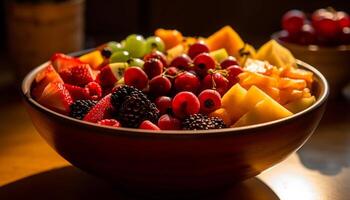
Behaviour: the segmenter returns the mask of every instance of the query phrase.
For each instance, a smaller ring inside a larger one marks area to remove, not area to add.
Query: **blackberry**
[[[96,105],[97,101],[91,100],[77,100],[72,104],[70,106],[70,116],[77,119],[83,119],[84,117],[89,111],[92,107]]]
[[[121,123],[123,127],[127,127],[136,128],[145,120],[149,120],[154,123],[156,123],[159,116],[159,111],[156,107],[154,103],[151,102],[143,92],[131,86],[124,85],[119,88],[112,94],[111,98],[111,102],[115,110],[114,117]]]
[[[185,118],[182,124],[184,130],[204,130],[215,129],[226,128],[226,126],[222,119],[221,119],[217,117],[209,117],[205,115],[199,114],[196,114],[192,115],[188,116],[190,117]]]

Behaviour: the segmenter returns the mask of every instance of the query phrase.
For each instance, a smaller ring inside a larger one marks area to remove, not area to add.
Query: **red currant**
[[[151,79],[149,83],[149,89],[150,93],[154,95],[155,96],[159,96],[168,94],[171,89],[171,81],[166,77],[162,75],[158,75]]]
[[[196,95],[191,92],[183,91],[185,92],[180,92],[174,96],[176,97],[173,98],[172,105],[173,111],[176,117],[181,118],[183,118],[190,115],[198,113],[200,109],[200,103]]]
[[[188,55],[192,58],[194,58],[201,53],[207,53],[209,52],[209,48],[208,47],[204,42],[200,41],[200,42],[195,43],[190,46],[188,51]]]
[[[167,65],[167,61],[166,57],[162,52],[158,51],[152,51],[151,53],[144,56],[144,61],[146,61],[152,58],[154,58],[159,59],[162,63],[165,68]]]
[[[214,89],[220,93],[222,95],[224,95],[229,88],[229,81],[220,73],[216,72],[212,74],[209,74],[203,79],[202,84],[202,88],[205,89]]]
[[[224,60],[220,63],[220,65],[222,69],[226,69],[228,67],[232,65],[239,65],[235,57],[231,56],[230,56]]]
[[[157,98],[156,98],[154,102],[156,105],[156,106],[160,112],[160,114],[171,114],[172,112],[172,98],[167,96],[161,96]]]
[[[211,56],[207,53],[201,53],[195,57],[193,61],[194,63],[194,69],[197,74],[202,77],[203,77],[207,74],[209,69],[214,69],[215,67],[215,62]]]
[[[130,67],[125,70],[124,77],[125,84],[127,85],[136,87],[138,89],[142,90],[147,87],[148,83],[148,77],[147,75],[141,68],[137,67]]]
[[[199,88],[200,84],[200,82],[197,76],[189,72],[186,71],[180,74],[176,77],[174,82],[174,86],[177,91],[189,91],[195,93],[196,93]]]
[[[187,55],[185,54],[183,54],[179,56],[174,58],[171,63],[170,66],[176,67],[176,68],[184,70],[188,69],[192,62],[191,58]]]
[[[151,58],[146,61],[145,60],[144,67],[143,65],[144,70],[148,76],[148,78],[152,79],[154,77],[158,75],[162,74],[163,70],[163,66],[162,62],[158,59],[154,58]]]
[[[210,113],[221,107],[221,96],[216,90],[210,89],[206,89],[200,93],[198,97],[200,102],[200,111],[206,114]]]
[[[167,114],[165,114],[161,116],[158,121],[158,127],[162,130],[181,130],[181,121],[178,119]]]
[[[283,29],[287,31],[291,34],[296,34],[300,32],[306,18],[305,14],[302,11],[298,10],[290,10],[283,15],[282,20],[282,25]]]
[[[229,83],[229,87],[232,87],[234,85],[239,81],[238,76],[239,74],[243,72],[242,68],[240,66],[236,65],[232,65],[227,68],[226,69],[228,73],[227,80],[228,78]]]

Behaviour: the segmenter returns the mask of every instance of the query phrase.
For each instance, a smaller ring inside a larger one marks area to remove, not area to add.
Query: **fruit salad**
[[[203,130],[245,126],[267,122],[287,117],[303,110],[312,105],[315,101],[311,88],[313,81],[313,72],[298,68],[295,58],[289,51],[273,40],[266,43],[256,51],[254,47],[243,41],[239,35],[228,25],[208,37],[186,37],[176,30],[157,29],[154,35],[147,38],[134,34],[119,42],[112,41],[102,45],[79,57],[74,57],[60,53],[54,54],[45,68],[37,74],[32,86],[31,93],[32,97],[43,106],[76,119],[105,126],[134,128],[154,130]]]
[[[325,46],[346,45],[350,45],[350,17],[347,12],[341,11],[337,11],[331,7],[326,9],[319,9],[310,14],[310,18],[307,17],[307,14],[300,10],[291,10],[285,13],[282,18],[282,25],[283,31],[279,32],[279,37],[282,41],[304,45],[320,45]]]

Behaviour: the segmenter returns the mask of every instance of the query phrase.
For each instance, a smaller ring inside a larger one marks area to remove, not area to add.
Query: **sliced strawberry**
[[[95,123],[99,121],[104,119],[111,118],[111,114],[110,114],[112,109],[111,100],[111,94],[108,94],[103,98],[87,113],[83,119],[85,121],[93,122]]]
[[[142,122],[139,127],[140,129],[155,130],[160,130],[160,128],[156,125],[150,121],[148,120],[146,120]]]
[[[52,82],[58,82],[63,83],[63,81],[58,74],[51,64],[49,64],[49,65],[42,70],[42,71],[37,74],[35,80],[32,91],[32,95],[35,99],[39,98],[47,85]]]
[[[69,93],[69,92],[65,87],[63,83],[57,82],[50,82],[45,88],[42,93],[42,94],[37,100],[39,103],[47,107],[56,111],[64,114],[68,114],[70,110],[70,106],[73,102],[73,100]]]
[[[77,65],[84,64],[84,63],[77,58],[73,57],[60,53],[55,53],[51,58],[51,62],[54,67],[57,71],[59,73],[62,71],[66,70],[72,67]]]
[[[97,124],[108,126],[116,127],[120,127],[121,126],[119,122],[117,120],[113,119],[105,119],[98,121]]]
[[[84,86],[90,82],[91,82],[94,80],[92,71],[89,65],[87,64],[79,64],[81,65],[77,65],[63,71],[59,72],[64,82],[73,85]]]
[[[78,86],[68,84],[64,84],[64,85],[69,92],[74,101],[79,100],[91,99],[90,98],[89,91],[85,88]]]

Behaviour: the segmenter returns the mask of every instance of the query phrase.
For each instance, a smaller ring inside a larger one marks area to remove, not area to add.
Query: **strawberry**
[[[69,92],[74,101],[79,100],[83,100],[90,99],[89,91],[85,88],[84,88],[77,86],[68,84],[64,84],[64,85]]]
[[[70,110],[70,106],[73,102],[73,100],[69,92],[65,87],[63,83],[57,82],[51,82],[46,86],[41,95],[37,100],[39,103],[58,112],[65,114],[68,114]]]
[[[58,82],[63,83],[63,81],[59,75],[50,63],[49,65],[36,75],[35,80],[33,85],[32,94],[35,99],[39,98],[47,85],[52,82]]]
[[[102,125],[115,127],[119,127],[121,126],[119,122],[117,120],[113,119],[105,119],[98,121],[97,124]]]
[[[140,129],[155,130],[160,130],[160,128],[156,125],[151,122],[152,121],[146,120],[142,122],[139,127]]]
[[[72,85],[83,86],[94,80],[92,71],[89,65],[87,64],[79,64],[81,65],[77,65],[65,70],[61,71],[60,74],[64,82]]]
[[[62,71],[66,70],[74,66],[84,64],[83,62],[76,58],[60,53],[55,53],[51,58],[51,62],[53,66],[58,72],[59,73]]]
[[[87,113],[83,119],[84,121],[93,122],[95,123],[101,120],[112,117],[111,116],[111,113],[110,115],[112,109],[111,100],[111,94],[108,94],[103,98]]]

